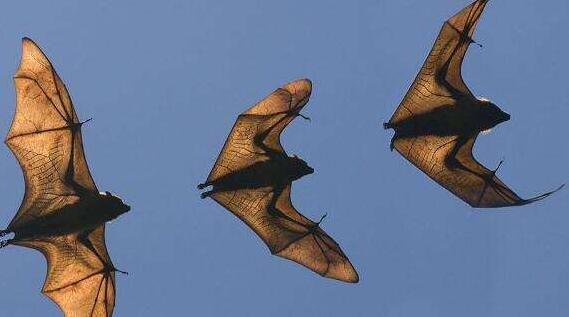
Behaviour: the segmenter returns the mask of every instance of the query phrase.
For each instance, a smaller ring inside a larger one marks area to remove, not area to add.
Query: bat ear
[[[105,194],[108,196],[112,196],[112,195],[109,191],[105,191]]]
[[[296,159],[298,159],[298,156],[295,154],[293,154],[293,157]]]

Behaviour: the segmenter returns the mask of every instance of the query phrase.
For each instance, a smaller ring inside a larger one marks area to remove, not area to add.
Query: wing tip
[[[31,38],[27,37],[23,37],[21,40],[22,46],[22,58],[27,52],[32,51],[37,51],[37,50],[41,51],[41,49],[39,47]]]
[[[312,82],[308,79],[304,78],[288,82],[243,112],[242,115],[271,115],[279,113],[288,112],[296,109],[300,109],[307,103],[312,91]]]
[[[312,92],[312,81],[307,78],[303,78],[288,83],[280,87],[290,93],[292,97],[293,107],[295,108],[299,106],[299,105],[303,106],[306,102],[310,96]]]
[[[41,49],[31,38],[27,37],[23,37],[21,40],[22,46],[21,54],[20,63],[16,72],[14,78],[18,77],[22,71],[26,68],[25,65],[29,63],[38,63],[45,67],[51,67],[49,60],[46,55]],[[30,58],[31,55],[34,58]]]
[[[565,187],[565,184],[563,184],[553,190],[537,196],[529,199],[524,200],[522,204],[523,205],[529,204],[535,202],[542,200],[554,194]]]
[[[35,44],[35,43],[30,37],[24,36],[23,38],[22,36],[21,42],[22,40],[22,44],[31,43],[31,44]]]
[[[521,199],[517,201],[510,203],[495,204],[491,205],[474,204],[467,202],[471,207],[483,209],[484,208],[493,208],[512,207],[528,205],[538,201],[540,201],[554,194],[564,188],[565,184],[560,185],[560,186],[553,190],[528,199]]]
[[[328,252],[323,250],[321,243],[326,244],[321,238],[314,238],[315,236],[311,234],[306,235],[278,250],[274,250],[270,248],[272,254],[281,257],[297,263],[314,272],[323,277],[354,284],[359,282],[359,275],[350,261],[337,244],[336,245],[337,249],[333,249],[334,258],[330,258]],[[317,242],[318,240],[323,242]],[[315,250],[320,249],[320,251]]]
[[[340,264],[343,268],[336,271],[332,271],[332,274],[327,274],[322,276],[353,284],[357,284],[359,281],[359,275],[349,260],[346,258],[344,262],[338,263],[339,266]]]
[[[452,25],[455,25],[455,22],[461,21],[463,22],[469,18],[471,14],[470,10],[475,9],[474,16],[474,24],[476,20],[477,21],[489,0],[475,0],[465,7],[460,10],[446,21]]]

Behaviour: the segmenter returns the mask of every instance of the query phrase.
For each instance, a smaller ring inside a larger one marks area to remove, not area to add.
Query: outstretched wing
[[[47,275],[42,292],[56,303],[64,313],[66,317],[111,317],[115,302],[115,270],[107,251],[104,236],[104,224],[91,231],[85,231],[70,235],[44,238],[40,240],[13,240],[12,244],[33,248],[40,251],[47,258]]]
[[[443,137],[431,135],[417,137],[412,139],[404,138],[395,140],[395,149],[435,181],[473,207],[487,208],[525,205],[543,199],[561,188],[555,190],[530,199],[522,199],[498,178],[495,174],[495,170],[491,171],[478,162],[473,156],[472,151],[477,135],[472,137],[463,139],[459,137]]]
[[[214,181],[232,172],[244,169],[252,165],[269,159],[268,152],[286,154],[280,142],[280,135],[284,129],[299,113],[307,102],[311,92],[311,82],[306,79],[290,82],[277,90],[239,115],[214,166],[207,179],[208,183]],[[268,148],[261,148],[255,138],[260,136],[264,137],[262,145]]]
[[[81,194],[98,191],[89,171],[84,155],[80,130],[81,125],[64,84],[55,71],[47,58],[36,44],[24,37],[21,62],[14,78],[17,99],[15,115],[5,141],[16,157],[23,171],[25,182],[25,195],[19,210],[9,226],[10,230],[23,225],[27,222],[43,215],[48,214],[66,205],[76,202]]]
[[[394,125],[412,116],[432,111],[436,108],[443,106],[452,106],[457,104],[461,98],[475,98],[462,80],[461,71],[462,62],[468,48],[472,41],[472,36],[477,22],[488,0],[477,0],[462,10],[445,22],[428,56],[406,95],[388,123]]]
[[[290,201],[290,183],[280,188],[276,188],[274,182],[267,182],[264,187],[250,188],[243,186],[236,186],[227,190],[212,193],[211,197],[246,223],[268,246],[272,254],[297,262],[323,276],[350,282],[358,282],[357,273],[336,242],[314,223],[295,210]],[[237,172],[242,171],[256,164],[270,160],[271,155],[286,155],[281,145],[279,136],[287,124],[291,122],[308,100],[312,87],[308,80],[299,80],[283,86],[261,101],[241,114],[234,126],[208,179],[209,184]],[[259,170],[251,169],[255,175],[249,177],[256,179],[268,178]],[[270,210],[279,210],[276,213]]]
[[[347,257],[336,242],[314,222],[301,215],[292,205],[290,198],[290,190],[291,186],[289,183],[280,194],[272,187],[256,189],[242,189],[220,192],[212,194],[212,198],[246,223],[268,246],[272,254],[294,261],[323,276],[348,282],[356,283],[359,279],[357,273]],[[274,215],[269,212],[269,208],[276,208],[280,214]],[[277,205],[273,206],[275,200]]]

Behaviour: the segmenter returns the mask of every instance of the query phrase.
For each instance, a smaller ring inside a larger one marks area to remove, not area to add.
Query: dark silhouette
[[[130,210],[120,199],[107,192],[99,193],[89,171],[82,147],[81,128],[83,122],[79,121],[66,88],[47,58],[36,44],[24,37],[21,62],[14,78],[17,96],[16,111],[12,124],[5,141],[16,157],[23,171],[25,182],[25,194],[20,208],[6,230],[0,231],[0,237],[14,232],[13,239],[1,241],[1,246],[16,245],[37,249],[46,257],[48,266],[47,275],[42,292],[56,303],[67,316],[108,317],[112,315],[115,299],[115,271],[121,272],[114,267],[107,252],[104,236],[105,223]]]
[[[530,199],[522,199],[510,189],[495,175],[502,161],[494,171],[488,169],[475,160],[472,153],[474,143],[479,133],[492,128],[502,122],[509,120],[510,116],[488,100],[476,98],[470,91],[461,77],[461,65],[469,45],[474,42],[472,36],[477,22],[488,0],[477,0],[445,22],[427,58],[415,80],[389,122],[384,124],[385,129],[393,129],[395,133],[391,143],[391,149],[395,149],[408,160],[437,182],[473,207],[500,207],[522,205],[543,199],[561,188]]]
[[[307,80],[298,80],[279,88],[270,95],[241,114],[238,118],[216,162],[205,183],[198,185],[199,190],[211,186],[211,190],[202,193],[201,198],[210,197],[233,213],[248,225],[268,246],[272,254],[297,262],[323,276],[349,282],[358,282],[358,276],[352,265],[337,243],[319,227],[320,222],[313,222],[302,215],[293,207],[290,196],[292,182],[314,171],[306,162],[295,156],[289,157],[280,144],[280,134],[295,117],[301,116],[300,111],[308,101],[311,91],[311,83]]]

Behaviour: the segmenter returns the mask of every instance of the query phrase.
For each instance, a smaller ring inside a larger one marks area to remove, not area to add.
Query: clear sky
[[[535,205],[497,210],[473,210],[388,149],[391,133],[382,129],[409,86],[432,44],[444,20],[470,2],[465,0],[333,1],[196,0],[148,1],[27,1],[3,1],[0,10],[0,134],[6,135],[14,110],[13,74],[19,62],[21,37],[29,36],[42,47],[66,83],[81,119],[94,118],[82,129],[90,169],[99,188],[116,193],[132,206],[132,211],[107,226],[107,244],[116,267],[131,273],[117,276],[116,316],[496,316],[569,316],[569,268],[569,193],[566,189]],[[569,116],[568,62],[569,4],[566,0],[545,1],[490,1],[474,36],[484,47],[471,46],[464,65],[464,79],[476,95],[489,97],[513,118],[479,139],[475,152],[480,161],[492,168],[505,157],[499,176],[524,198],[551,189],[569,180],[569,151],[567,123]],[[205,180],[238,113],[284,83],[306,76],[314,82],[312,98],[304,111],[313,121],[296,120],[283,135],[284,148],[303,157],[317,172],[294,183],[293,201],[297,209],[313,220],[328,212],[323,227],[339,242],[360,274],[360,284],[352,285],[325,279],[294,263],[269,255],[268,249],[244,224],[212,200],[200,200],[196,185]],[[61,316],[55,304],[40,294],[46,268],[44,257],[34,250],[11,246],[0,251],[0,315],[5,316]],[[0,146],[0,226],[6,227],[19,206],[24,188],[20,168],[7,147]]]

